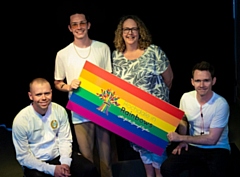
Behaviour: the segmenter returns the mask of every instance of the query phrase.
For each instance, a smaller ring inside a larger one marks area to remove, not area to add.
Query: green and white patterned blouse
[[[162,78],[161,75],[167,68],[169,64],[169,61],[163,50],[158,46],[151,44],[140,57],[133,60],[129,60],[124,57],[123,53],[119,52],[115,50],[112,55],[113,59],[113,74],[126,81],[147,92],[169,103],[169,90]]]

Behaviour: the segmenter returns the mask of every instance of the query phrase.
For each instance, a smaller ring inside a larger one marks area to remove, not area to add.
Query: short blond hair
[[[50,83],[44,78],[36,78],[32,80],[29,85],[29,89],[31,92],[32,85],[35,83],[41,84],[48,83],[50,86]]]

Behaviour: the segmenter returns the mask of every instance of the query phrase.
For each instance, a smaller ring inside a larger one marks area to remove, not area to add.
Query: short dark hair
[[[90,19],[89,15],[84,9],[74,6],[75,7],[71,7],[68,12],[68,17],[71,18],[69,17],[75,14],[81,14],[85,15],[85,17],[88,23],[89,21],[90,23]]]
[[[210,64],[211,63],[204,61],[202,61],[194,65],[193,69],[192,70],[192,78],[194,75],[194,71],[196,70],[205,71],[209,71],[211,75],[212,78],[216,77],[215,76],[215,70],[214,66]]]

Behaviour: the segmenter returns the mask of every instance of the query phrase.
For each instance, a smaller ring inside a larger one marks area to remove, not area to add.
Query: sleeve
[[[55,63],[54,78],[56,80],[64,80],[66,76],[65,74],[64,65],[62,59],[63,55],[62,57],[61,52],[58,52],[55,59]]]
[[[106,45],[105,50],[105,60],[106,58],[105,68],[104,69],[109,72],[112,73],[112,64],[111,53],[110,49],[108,45]]]
[[[228,123],[229,117],[229,106],[227,102],[225,101],[221,101],[218,105],[217,103],[214,119],[213,117],[212,121],[210,125],[210,128],[221,128],[225,127]]]
[[[156,63],[156,71],[158,75],[159,73],[159,75],[166,71],[166,69],[167,69],[170,62],[169,61],[165,53],[159,46],[155,46]]]
[[[184,94],[183,94],[180,99],[179,105],[179,109],[184,110]]]
[[[29,148],[28,141],[28,124],[25,119],[21,119],[19,120],[20,117],[17,117],[18,120],[15,119],[13,123],[12,130],[12,135],[13,143],[15,148],[16,154],[17,159],[21,166],[24,166],[30,169],[35,169],[37,170],[54,176],[55,166],[56,165],[51,165],[47,163],[41,161],[34,157]]]
[[[113,61],[116,56],[116,51],[115,49],[112,53],[112,59]]]
[[[72,150],[72,136],[70,126],[68,119],[68,116],[66,111],[64,108],[60,108],[63,110],[58,111],[62,113],[62,114],[58,116],[61,117],[60,124],[60,128],[58,133],[59,143],[60,160],[61,164],[68,164],[70,167],[71,163],[72,159],[71,160]]]

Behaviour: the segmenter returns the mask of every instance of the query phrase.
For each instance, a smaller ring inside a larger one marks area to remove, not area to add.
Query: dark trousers
[[[164,177],[179,177],[181,173],[185,170],[189,170],[193,168],[201,166],[201,165],[207,167],[205,168],[208,172],[208,175],[204,176],[215,177],[226,177],[227,175],[228,165],[230,154],[229,150],[225,149],[218,148],[212,149],[207,149],[199,148],[192,146],[189,145],[188,150],[186,152],[184,148],[183,148],[180,155],[176,155],[170,154],[168,158],[165,160],[161,166],[161,172]],[[199,175],[203,172],[199,171]]]
[[[100,177],[100,175],[98,172],[96,167],[92,162],[85,158],[83,156],[76,152],[75,151],[72,155],[72,162],[70,167],[71,177]],[[31,169],[24,167],[23,168],[25,177],[52,177],[52,176],[36,170],[35,169]],[[50,161],[47,161],[47,163],[56,165],[60,165],[59,158],[61,157],[58,157]]]

